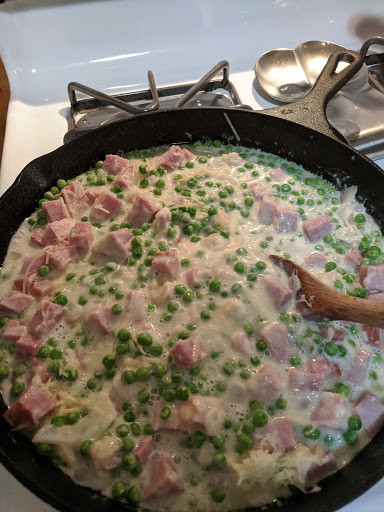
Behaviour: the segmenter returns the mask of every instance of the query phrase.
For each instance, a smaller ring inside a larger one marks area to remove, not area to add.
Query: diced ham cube
[[[40,266],[45,265],[46,265],[48,261],[48,257],[46,253],[43,252],[39,254],[32,256],[28,256],[24,259],[23,266],[23,274],[35,274]]]
[[[47,225],[44,232],[43,239],[43,245],[48,245],[52,244],[56,242],[61,242],[67,239],[71,230],[72,222],[66,218],[58,221],[51,222]]]
[[[274,168],[269,171],[269,174],[273,182],[274,181],[279,183],[286,180],[288,176],[286,172],[286,171],[280,168]]]
[[[295,207],[289,206],[284,203],[280,203],[277,209],[276,216],[274,221],[274,225],[276,232],[281,233],[289,233],[296,232],[299,217],[299,213]]]
[[[43,247],[45,244],[43,240],[45,230],[42,228],[36,228],[32,233],[31,237],[31,241],[37,245]]]
[[[131,187],[132,183],[133,168],[132,166],[128,166],[128,167],[124,169],[118,174],[113,182],[114,186],[118,185],[122,187],[123,188],[127,188]]]
[[[45,279],[41,279],[41,280],[36,281],[31,285],[30,292],[33,296],[38,297],[46,297],[50,296],[54,286],[54,281]]]
[[[198,336],[192,336],[184,340],[180,340],[169,350],[169,354],[173,357],[174,362],[178,368],[182,370],[186,370],[191,368],[201,361],[207,357],[207,352],[201,340]]]
[[[18,430],[32,430],[39,424],[41,420],[55,409],[56,404],[44,391],[32,383],[25,392],[12,406],[4,415],[5,420]]]
[[[104,334],[109,334],[112,330],[112,326],[111,307],[103,307],[95,311],[87,318],[86,322],[86,326],[90,329],[95,329]]]
[[[315,374],[321,378],[336,377],[342,375],[339,367],[330,363],[329,360],[323,357],[315,357],[307,361],[307,370]]]
[[[28,333],[24,333],[16,342],[16,352],[17,356],[23,359],[29,359],[33,357],[37,354],[39,348],[43,342],[40,338],[34,336]]]
[[[147,436],[142,438],[139,442],[137,446],[134,450],[133,453],[140,464],[145,464],[147,461],[154,447],[154,443],[152,438],[151,436]]]
[[[75,246],[64,244],[58,244],[51,247],[49,249],[47,252],[49,259],[49,263],[55,266],[58,270],[63,271],[67,269],[79,256],[78,252]]]
[[[298,391],[305,391],[306,393],[310,393],[321,390],[324,377],[321,375],[306,371],[296,368],[289,368],[289,385],[291,390],[295,392]]]
[[[176,408],[175,404],[168,403],[163,400],[159,400],[155,402],[153,410],[152,427],[155,432],[159,430],[180,430],[180,421],[177,406]],[[161,419],[160,414],[161,410],[165,407],[169,407],[171,412],[170,416],[166,419]]]
[[[11,319],[8,322],[4,330],[3,335],[3,341],[6,342],[13,343],[18,340],[21,336],[27,332],[24,322],[20,320]]]
[[[31,287],[37,278],[37,273],[33,273],[26,276],[21,276],[15,279],[14,282],[15,287],[22,291],[26,293],[30,292]]]
[[[251,338],[243,332],[240,332],[231,337],[231,345],[233,349],[239,352],[245,356],[249,357],[254,354],[255,350],[254,351],[254,346],[251,342]]]
[[[60,199],[50,201],[46,201],[41,204],[50,222],[58,221],[64,219],[69,219],[70,217],[67,207],[64,202],[63,198],[58,198]]]
[[[147,292],[142,290],[135,290],[127,293],[126,297],[127,299],[127,319],[130,323],[135,324],[141,323],[147,318],[148,314],[148,309],[149,297]]]
[[[93,205],[97,198],[98,198],[102,195],[103,195],[110,191],[107,187],[103,186],[93,186],[85,190],[85,198],[86,200],[89,205]]]
[[[123,202],[113,194],[108,191],[98,197],[95,201],[91,210],[91,216],[99,220],[105,220],[109,219],[118,212]]]
[[[284,373],[280,373],[271,366],[267,364],[263,364],[257,373],[251,376],[247,383],[247,387],[252,398],[264,402],[269,402],[275,398],[287,385],[287,379]]]
[[[376,396],[372,394],[368,393],[361,398],[359,400],[356,406],[355,405],[355,410],[362,422],[363,426],[369,433],[374,435],[380,430],[384,423],[384,405],[381,400]]]
[[[194,267],[190,269],[185,273],[185,275],[187,284],[189,288],[193,289],[201,283],[201,271],[198,267]]]
[[[40,359],[38,357],[34,357],[32,361],[32,367],[27,379],[28,385],[32,384],[36,384],[37,386],[41,386],[41,384],[45,384],[51,378],[51,374],[47,368],[46,364]]]
[[[354,248],[346,253],[344,257],[344,259],[345,263],[351,267],[351,269],[356,270],[356,269],[360,264],[361,258],[362,260],[362,255],[358,248]]]
[[[312,486],[318,482],[331,475],[337,470],[337,464],[336,459],[332,452],[327,452],[324,456],[321,464],[312,463],[307,472],[306,479],[306,486]]]
[[[172,460],[169,456],[163,456],[159,459],[153,461],[150,469],[148,485],[144,495],[144,499],[151,499],[178,493],[183,492],[183,488],[181,478],[177,472]]]
[[[279,281],[269,276],[265,276],[267,277],[262,277],[259,281],[262,285],[271,301],[276,309],[279,310],[289,301],[292,295],[292,291],[285,287]]]
[[[272,357],[279,362],[287,362],[289,358],[296,354],[297,350],[292,340],[280,323],[275,322],[266,325],[260,332],[260,336],[265,342]]]
[[[372,292],[384,292],[384,265],[379,265],[373,266],[362,265],[360,268],[360,283],[367,291]]]
[[[85,191],[83,186],[78,180],[74,180],[72,185],[68,185],[61,190],[61,194],[71,216],[74,217],[82,215],[86,211],[87,211],[89,206],[85,196]]]
[[[384,350],[384,330],[373,326],[363,325],[362,327],[363,335],[367,343],[372,346],[380,350]]]
[[[65,309],[63,306],[44,300],[39,302],[36,313],[35,313],[30,322],[28,329],[30,333],[40,336],[44,336],[50,332],[59,324],[62,319],[64,315]]]
[[[170,222],[172,217],[171,214],[171,210],[168,208],[164,207],[159,210],[156,214],[153,223],[153,228],[155,233],[157,234],[164,230],[167,228]]]
[[[174,249],[170,250],[164,251],[157,251],[154,256],[152,263],[152,269],[163,277],[169,280],[174,280],[178,275],[181,267],[177,251]]]
[[[342,341],[345,339],[346,335],[346,331],[343,329],[331,326],[320,326],[320,332],[324,339],[328,341]]]
[[[266,182],[255,181],[255,182],[250,183],[248,187],[252,194],[254,198],[254,199],[259,200],[263,198],[264,196],[271,195],[273,190],[272,186],[270,183]]]
[[[320,216],[307,220],[303,222],[303,229],[306,235],[311,242],[317,242],[323,238],[327,234],[331,233],[333,230],[333,224],[332,220],[329,216],[325,215],[320,215]]]
[[[320,400],[316,409],[313,413],[311,419],[318,425],[336,429],[345,429],[347,426],[347,421],[351,414],[351,405],[347,397],[341,393],[335,393],[324,391],[320,393]]]
[[[229,243],[228,239],[225,238],[218,233],[212,233],[212,234],[203,239],[201,243],[203,247],[211,250],[216,252],[224,250],[228,245]]]
[[[127,228],[123,228],[116,231],[110,232],[99,239],[94,245],[91,252],[96,255],[101,255],[118,262],[125,260],[131,255],[131,244],[129,243],[133,237],[132,232]]]
[[[304,261],[307,266],[312,268],[315,267],[324,267],[324,266],[327,262],[327,258],[322,254],[318,252],[313,252],[307,257],[306,257]]]
[[[380,302],[384,302],[384,293],[375,293],[368,295],[367,299],[370,300],[372,300]]]
[[[12,291],[7,292],[0,301],[0,309],[5,311],[18,314],[26,310],[32,303],[34,299],[28,295],[15,290],[10,290]]]
[[[255,438],[256,448],[271,452],[279,451],[284,452],[295,448],[296,444],[293,432],[291,420],[284,417],[277,417],[268,422],[264,428],[256,433]]]
[[[79,222],[74,225],[70,232],[69,242],[79,250],[83,250],[88,251],[91,249],[93,243],[94,237],[91,224],[88,222]]]
[[[109,173],[117,175],[119,173],[125,169],[129,164],[129,162],[124,158],[112,154],[108,154],[105,158],[103,165],[103,169]]]
[[[260,204],[258,212],[258,220],[260,224],[266,225],[270,225],[273,221],[276,215],[277,209],[278,201],[275,197],[264,196]]]
[[[358,385],[361,385],[365,379],[368,364],[370,356],[369,352],[361,349],[357,349],[355,353],[353,359],[348,366],[348,368],[345,374],[345,377],[348,381]]]
[[[189,397],[188,401],[180,405],[178,409],[179,413],[179,418],[189,433],[196,429],[204,429],[208,435],[215,435],[221,430],[224,417],[224,412],[220,403],[220,401],[212,397],[204,397],[197,395]]]
[[[182,149],[178,146],[170,146],[161,156],[156,165],[163,167],[168,170],[172,171],[178,168],[181,163],[185,161],[194,157],[194,154],[188,150]]]
[[[132,207],[127,216],[127,220],[131,223],[133,227],[139,227],[144,223],[148,222],[152,222],[156,214],[161,208],[161,206],[159,202],[147,196],[137,196],[134,202]]]

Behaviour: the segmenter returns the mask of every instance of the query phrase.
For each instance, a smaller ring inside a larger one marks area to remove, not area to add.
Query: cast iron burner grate
[[[95,128],[117,121],[128,118],[140,113],[153,111],[165,108],[198,107],[212,106],[223,107],[236,107],[251,109],[251,107],[242,104],[234,85],[229,80],[229,64],[224,59],[215,66],[197,83],[193,83],[157,88],[152,71],[148,71],[149,89],[141,91],[115,95],[108,95],[76,82],[71,82],[68,86],[68,93],[71,105],[68,120],[69,131],[64,135],[64,144],[81,135]],[[91,98],[78,100],[76,96],[76,91],[87,95]],[[222,80],[214,79],[222,70]]]

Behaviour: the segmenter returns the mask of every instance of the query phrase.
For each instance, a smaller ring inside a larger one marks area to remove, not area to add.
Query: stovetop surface
[[[368,37],[384,34],[384,6],[382,0],[372,0],[368,3],[361,0],[325,0],[317,3],[306,0],[168,0],[157,1],[121,0],[6,0],[0,7],[0,55],[7,71],[11,89],[11,99],[8,112],[7,129],[0,175],[0,193],[5,191],[28,162],[60,146],[67,129],[68,98],[66,89],[69,82],[76,81],[108,93],[119,93],[147,88],[147,70],[152,69],[159,86],[198,80],[221,59],[229,60],[231,77],[243,102],[258,110],[274,106],[253,87],[255,76],[253,69],[258,57],[268,50],[279,48],[294,48],[304,41],[327,40],[357,51]],[[15,512],[54,512],[53,508],[41,501],[24,488],[0,465],[0,511]],[[382,512],[384,505],[384,479],[358,499],[342,508],[339,512]],[[384,169],[384,159],[378,162]]]

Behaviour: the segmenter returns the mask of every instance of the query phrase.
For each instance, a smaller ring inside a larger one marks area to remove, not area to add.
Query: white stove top
[[[6,0],[0,7],[0,53],[10,81],[11,94],[3,156],[0,173],[0,194],[5,191],[28,162],[61,146],[67,127],[68,98],[66,88],[69,82],[76,81],[110,94],[114,94],[147,88],[147,69],[153,70],[158,86],[198,80],[223,58],[230,63],[230,78],[244,103],[258,109],[273,106],[255,92],[252,86],[255,77],[253,70],[257,58],[267,50],[279,48],[294,48],[302,42],[312,40],[328,40],[357,51],[364,40],[384,33],[384,6],[382,0],[372,0],[368,3],[361,0],[323,0],[319,2],[304,0],[180,0],[145,1],[135,0]],[[0,511],[15,512],[54,512],[53,508],[36,498],[0,466]],[[357,500],[343,508],[338,512],[381,512],[384,508],[384,479]],[[384,169],[384,158],[378,164]]]

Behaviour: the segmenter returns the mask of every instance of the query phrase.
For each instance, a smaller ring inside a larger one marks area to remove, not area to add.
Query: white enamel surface
[[[141,2],[137,0],[98,0],[92,1],[60,0],[8,0],[0,6],[0,55],[6,68],[11,88],[11,98],[0,178],[0,193],[5,191],[28,162],[60,146],[67,128],[66,115],[68,103],[66,88],[69,81],[77,81],[110,93],[115,93],[147,87],[147,70],[152,68],[158,85],[197,80],[220,60],[225,59],[230,62],[231,77],[244,103],[258,109],[272,106],[267,100],[261,99],[252,88],[255,62],[262,53],[275,48],[294,48],[301,42],[318,39],[331,41],[356,51],[367,37],[382,34],[384,30],[384,8],[382,0],[372,0],[368,3],[361,0],[325,0],[318,2],[303,0],[171,0]],[[53,508],[36,498],[0,465],[0,511],[15,512],[54,512]],[[382,512],[384,500],[384,479],[356,500],[338,512]],[[378,164],[384,169],[384,158]]]

